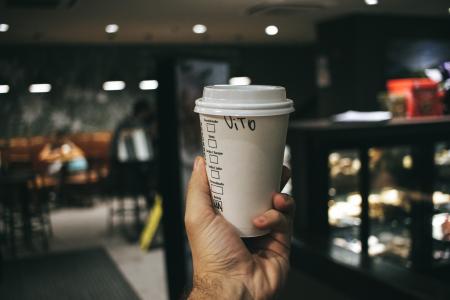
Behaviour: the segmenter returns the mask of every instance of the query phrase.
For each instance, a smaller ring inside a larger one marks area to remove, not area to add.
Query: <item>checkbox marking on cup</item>
[[[211,177],[215,179],[220,179],[220,172],[215,170],[211,170]]]
[[[206,123],[207,128],[207,132],[214,133],[215,133],[215,124]]]
[[[209,157],[210,163],[217,164],[218,164],[218,155],[216,155],[210,154]]]
[[[223,187],[221,186],[216,185],[212,184],[211,185],[211,189],[212,193],[223,195]]]
[[[217,148],[217,141],[213,139],[208,139],[208,146],[211,148]]]

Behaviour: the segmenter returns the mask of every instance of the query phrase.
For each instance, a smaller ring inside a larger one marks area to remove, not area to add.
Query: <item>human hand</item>
[[[186,199],[185,225],[192,253],[194,274],[193,290],[188,298],[193,300],[204,299],[271,299],[276,295],[286,280],[289,267],[289,259],[292,229],[292,221],[295,203],[290,196],[278,193],[273,196],[273,208],[253,220],[253,225],[260,229],[270,229],[272,233],[257,238],[241,239],[235,228],[213,209],[204,160],[202,157],[196,157]],[[283,168],[282,187],[289,178],[289,169]]]

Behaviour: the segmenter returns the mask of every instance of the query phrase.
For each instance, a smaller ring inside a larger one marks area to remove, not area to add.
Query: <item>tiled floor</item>
[[[117,227],[111,232],[108,225],[108,205],[101,203],[89,208],[71,208],[59,209],[52,212],[51,217],[54,231],[54,235],[50,243],[50,251],[55,252],[94,247],[99,246],[104,246],[118,266],[140,297],[144,300],[166,300],[167,296],[164,263],[164,254],[162,248],[155,249],[148,252],[144,252],[139,248],[138,244],[130,244],[121,236]]]

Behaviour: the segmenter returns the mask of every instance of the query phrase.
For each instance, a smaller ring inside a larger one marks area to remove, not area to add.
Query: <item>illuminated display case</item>
[[[433,280],[437,280],[439,288],[423,287],[433,289],[430,293],[443,293],[450,296],[450,290],[442,284],[450,275],[450,144],[446,138],[450,136],[450,117],[394,120],[382,123],[334,123],[328,120],[292,123],[288,141],[292,150],[293,194],[297,202],[297,210],[295,224],[295,235],[300,251],[294,250],[293,261],[302,265],[301,258],[296,259],[296,253],[308,253],[316,257],[322,256],[327,263],[348,266],[355,272],[362,272],[383,281],[389,271],[398,272],[407,278],[424,274]],[[405,295],[416,293],[415,288],[405,289]]]

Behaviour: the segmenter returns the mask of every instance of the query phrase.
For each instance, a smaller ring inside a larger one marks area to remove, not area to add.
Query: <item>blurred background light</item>
[[[270,25],[265,28],[265,33],[268,35],[272,36],[278,34],[278,30],[279,31],[277,26],[273,25]]]
[[[0,94],[3,94],[8,93],[10,88],[9,89],[9,85],[0,85]]]
[[[158,81],[156,80],[144,80],[139,83],[139,88],[142,90],[154,90],[158,88]]]
[[[207,29],[207,27],[205,25],[201,24],[197,24],[195,25],[194,25],[192,29],[194,33],[198,34],[202,34],[206,33]]]
[[[373,6],[371,5],[376,5],[378,4],[378,0],[365,0],[365,3],[368,5]]]
[[[37,84],[31,84],[29,87],[29,92],[32,93],[46,93],[50,92],[52,87],[51,84],[45,83],[41,83]]]
[[[441,82],[443,80],[443,76],[440,70],[439,69],[435,69],[431,68],[432,69],[425,69],[424,72],[425,73],[427,77],[436,82]]]
[[[233,77],[229,79],[229,84],[232,85],[249,85],[251,83],[251,79],[248,77]]]
[[[123,90],[125,87],[126,86],[124,81],[107,81],[103,83],[103,90],[108,91],[116,91]]]
[[[116,24],[108,24],[105,28],[105,32],[110,34],[115,33],[119,30],[119,26]]]
[[[7,32],[9,29],[9,25],[7,24],[3,23],[1,24],[0,25],[0,32]]]

